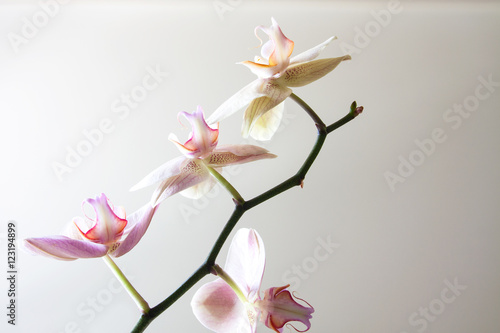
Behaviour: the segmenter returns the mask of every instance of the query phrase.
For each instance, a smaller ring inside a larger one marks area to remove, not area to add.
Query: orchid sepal
[[[28,238],[23,241],[25,249],[32,253],[60,260],[75,260],[79,258],[96,258],[104,256],[108,253],[108,246],[81,240],[77,240],[64,236],[56,235],[52,236],[35,238]]]
[[[352,56],[348,55],[338,57],[315,60],[296,64],[289,67],[280,78],[276,80],[277,83],[285,85],[289,87],[301,87],[317,80],[323,77],[334,69],[343,61],[350,60]]]

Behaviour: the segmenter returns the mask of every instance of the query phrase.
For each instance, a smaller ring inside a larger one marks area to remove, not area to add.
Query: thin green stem
[[[148,304],[132,285],[123,273],[109,255],[104,255],[103,259],[114,274],[115,276],[121,283],[125,289],[129,294],[142,312],[143,313],[147,313],[151,310]]]
[[[221,232],[219,236],[213,246],[207,258],[206,262],[210,267],[214,265],[217,257],[222,247],[226,241],[234,227],[247,209],[243,208],[244,207],[240,205],[236,205],[231,216]]]
[[[289,97],[302,107],[305,112],[310,116],[317,126],[319,125],[321,126],[325,126],[324,122],[322,120],[310,106],[299,97],[293,93]]]
[[[206,275],[210,274],[211,270],[209,266],[204,263],[175,291],[167,298],[156,306],[151,309],[148,313],[143,314],[132,331],[132,333],[137,333],[144,332],[145,330],[153,320],[166,310],[173,304]]]
[[[207,165],[206,166],[207,168],[210,173],[233,197],[240,205],[244,203],[245,201],[236,189],[215,169]]]

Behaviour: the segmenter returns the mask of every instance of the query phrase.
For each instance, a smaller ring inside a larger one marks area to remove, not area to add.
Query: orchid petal
[[[219,167],[225,166],[245,163],[257,160],[268,158],[274,158],[277,156],[270,153],[264,148],[252,145],[221,145],[214,150],[205,160],[211,166],[221,166]]]
[[[238,285],[243,292],[247,295],[247,299],[252,302],[258,295],[265,267],[265,251],[264,244],[260,236],[255,230],[251,229],[241,228],[235,235],[231,243],[227,256],[225,266],[225,270]]]
[[[284,111],[284,103],[286,102],[282,102],[274,107],[257,119],[250,131],[250,136],[256,140],[262,141],[266,141],[271,139],[278,129],[280,125]]]
[[[293,51],[294,46],[294,42],[288,39],[282,32],[278,24],[274,18],[271,18],[272,24],[268,31],[269,38],[273,41],[275,47],[273,53],[269,57],[269,65],[276,65],[286,63],[285,66],[289,65],[288,64],[288,60],[290,56]]]
[[[205,327],[218,333],[251,333],[255,332],[255,324],[251,327],[246,311],[245,305],[239,299],[233,290],[221,278],[202,286],[195,294],[191,302],[192,309],[195,316]]]
[[[197,159],[187,160],[185,164],[181,166],[180,173],[163,181],[158,187],[153,194],[152,201],[152,206],[154,207],[170,196],[202,182],[209,177],[209,173],[202,161]]]
[[[157,208],[153,208],[149,202],[141,208],[128,216],[128,224],[132,227],[124,232],[128,233],[127,234],[125,239],[121,242],[115,244],[113,249],[110,250],[111,254],[115,257],[119,257],[130,251],[130,250],[136,246],[147,230],[155,212]]]
[[[243,137],[248,137],[251,130],[254,125],[261,116],[282,102],[292,93],[292,90],[284,86],[279,85],[272,82],[267,82],[262,89],[265,95],[261,97],[254,99],[250,104],[245,111],[244,116],[244,121],[242,127],[242,133]]]
[[[298,63],[310,61],[314,59],[319,56],[320,53],[324,50],[327,45],[337,38],[336,36],[333,36],[328,39],[322,43],[314,47],[295,56],[290,59],[290,61],[289,65],[292,65]]]
[[[94,199],[90,198],[85,201],[94,207],[93,208],[96,214],[96,220],[94,226],[86,232],[85,231],[84,237],[93,242],[104,244],[109,244],[114,242],[120,238],[124,229],[128,221],[117,216],[108,203],[108,198],[103,194],[101,194]]]
[[[213,124],[222,120],[228,117],[250,103],[254,99],[265,94],[259,90],[262,85],[262,80],[258,79],[253,81],[249,84],[240,90],[232,96],[222,104],[208,117],[207,122],[209,124]]]
[[[182,165],[186,161],[186,157],[181,156],[167,162],[156,169],[149,174],[145,177],[138,183],[131,188],[130,191],[134,191],[151,185],[167,179],[178,174]]]
[[[178,193],[187,198],[196,200],[202,197],[206,194],[217,184],[217,180],[215,178],[211,177],[207,177],[207,179],[197,184],[187,188]],[[221,170],[217,170],[219,173],[223,171]]]
[[[337,67],[342,61],[351,59],[350,55],[345,55],[344,57],[321,59],[303,63],[299,63],[288,67],[282,76],[276,80],[276,83],[291,87],[300,87],[310,83],[324,76]]]
[[[198,106],[196,111],[192,114],[181,112],[180,115],[183,115],[188,120],[192,127],[192,131],[188,140],[183,144],[179,143],[176,138],[171,136],[169,139],[176,144],[182,153],[191,158],[202,156],[212,151],[217,144],[219,132],[218,127],[216,129],[209,127],[205,121],[202,108]]]
[[[88,241],[76,240],[63,236],[49,236],[51,237],[35,238],[29,238],[24,240],[24,245],[30,252],[61,260],[74,260],[80,258],[94,258],[101,257],[107,254],[108,250],[108,246],[101,244],[93,243]]]

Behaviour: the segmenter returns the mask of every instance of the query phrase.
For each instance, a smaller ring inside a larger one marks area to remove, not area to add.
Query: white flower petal
[[[322,43],[314,47],[295,56],[290,59],[290,61],[289,65],[292,65],[298,63],[310,61],[316,58],[325,48],[329,43],[338,38],[335,36],[333,36],[328,39]]]
[[[245,111],[244,116],[244,120],[242,126],[242,136],[247,138],[254,125],[261,116],[285,100],[292,92],[288,87],[276,84],[272,81],[268,81],[263,88],[264,96],[254,99],[250,104]]]
[[[186,157],[181,156],[167,162],[156,169],[149,174],[145,177],[138,183],[131,188],[130,191],[134,191],[151,185],[157,183],[175,175],[180,173],[180,169],[182,165],[186,160]]]
[[[250,136],[256,140],[262,141],[266,141],[271,139],[278,129],[280,125],[284,111],[284,101],[279,104],[267,112],[257,119],[250,131]]]
[[[209,124],[213,124],[222,120],[228,117],[250,103],[253,99],[265,95],[259,91],[263,83],[263,81],[259,79],[253,81],[232,96],[221,105],[208,117],[207,122]]]
[[[265,267],[265,251],[264,244],[260,236],[255,230],[251,229],[241,228],[235,235],[231,243],[228,253],[225,265],[225,270],[239,286],[241,290],[245,293],[250,301],[258,294]]]

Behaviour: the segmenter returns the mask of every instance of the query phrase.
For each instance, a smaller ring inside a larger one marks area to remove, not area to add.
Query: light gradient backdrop
[[[324,78],[295,91],[330,124],[344,115],[353,99],[365,107],[363,115],[329,136],[302,189],[295,188],[245,214],[238,226],[255,228],[262,235],[268,253],[263,288],[292,283],[300,296],[315,306],[311,332],[455,332],[500,332],[500,192],[500,113],[500,6],[498,2],[425,2],[249,1],[69,1],[65,4],[48,1],[1,1],[0,6],[0,169],[0,252],[1,332],[130,332],[140,314],[101,259],[62,262],[18,252],[17,326],[6,324],[6,225],[9,220],[17,221],[18,239],[54,234],[81,211],[81,201],[102,192],[131,213],[149,199],[154,187],[130,193],[128,189],[154,168],[179,154],[167,137],[172,131],[183,139],[189,134],[175,119],[179,111],[192,112],[200,104],[208,114],[255,76],[236,62],[252,59],[259,51],[253,29],[275,17],[286,35],[295,42],[295,55],[334,35],[339,36],[320,57],[341,56],[347,47],[353,57]],[[195,201],[177,195],[164,202],[141,243],[130,253],[116,261],[152,306],[170,294],[201,264],[233,208],[229,195],[218,187],[208,198]],[[253,197],[295,173],[315,140],[315,129],[299,107],[288,100],[284,126],[274,140],[264,146],[280,157],[232,169],[229,177],[245,198]],[[151,325],[148,332],[208,332],[194,318],[189,304],[196,287]],[[85,133],[102,126],[110,132],[58,179],[52,165],[65,162],[68,152],[86,140]],[[138,90],[150,70],[160,72],[157,86],[131,109],[122,102],[122,96]],[[221,123],[220,143],[240,143],[241,112]],[[218,261],[223,264],[227,250],[225,245]],[[12,44],[14,34],[26,39]],[[38,29],[26,27],[37,19]],[[224,3],[225,12],[216,11]]]

